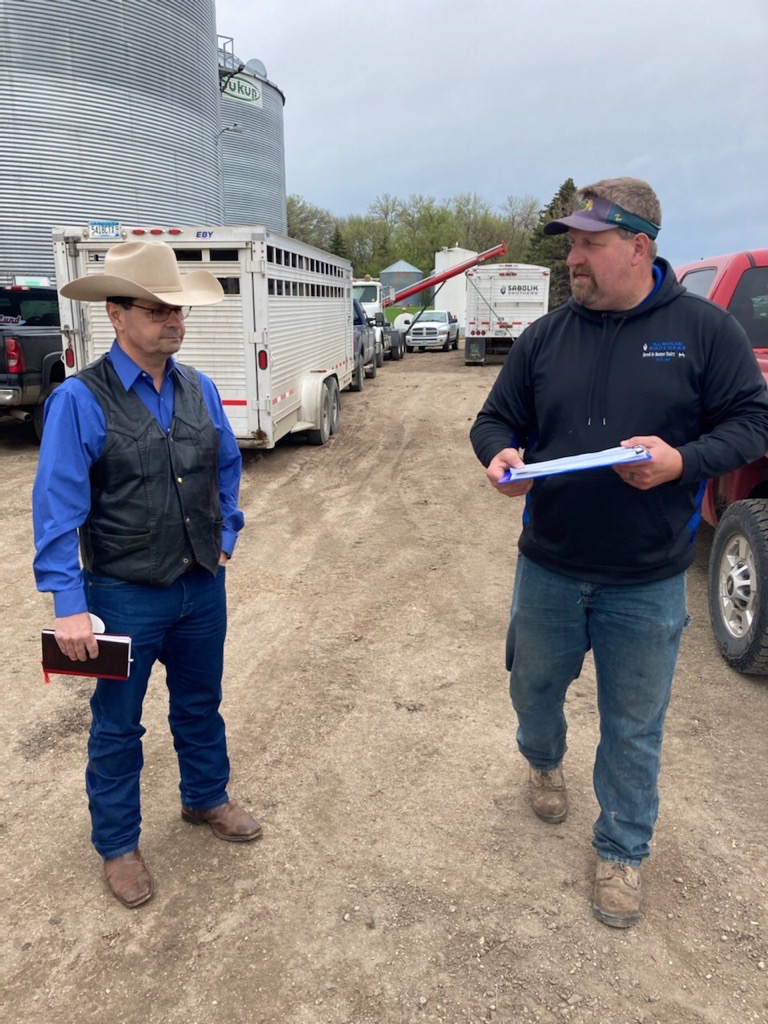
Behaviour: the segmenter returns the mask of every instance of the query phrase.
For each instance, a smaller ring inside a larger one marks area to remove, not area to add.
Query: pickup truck
[[[385,290],[379,280],[368,277],[353,279],[353,298],[359,301],[369,322],[375,328],[377,351],[376,359],[378,368],[382,366],[385,357],[395,361],[402,359],[405,353],[405,342],[402,333],[391,327],[387,320],[383,311],[382,300]]]
[[[708,481],[702,507],[703,518],[715,529],[709,563],[708,593],[710,617],[715,638],[724,660],[734,669],[752,675],[768,675],[768,456],[719,478]],[[768,381],[768,248],[703,259],[675,267],[676,277],[690,292],[701,295],[726,308],[737,318],[748,335],[763,375]]]
[[[38,440],[42,438],[44,401],[57,384],[63,381],[65,373],[62,358],[62,338],[59,329],[59,314],[58,297],[55,288],[26,285],[1,285],[0,290],[0,415],[13,417],[31,423]]]
[[[406,347],[410,353],[415,347],[422,351],[428,348],[439,348],[445,351],[458,348],[459,332],[458,318],[446,310],[428,309],[417,315],[408,330],[406,337]]]
[[[377,351],[377,358],[379,365],[383,365],[383,359],[387,358],[393,361],[398,361],[404,357],[406,349],[404,336],[403,332],[389,324],[383,312],[378,312],[372,317],[368,317],[375,330],[381,353],[380,360]]]
[[[380,363],[377,357],[378,353],[375,332],[359,300],[352,298],[354,345],[354,367],[352,381],[349,386],[350,391],[359,392],[363,390],[365,378],[375,378],[377,374]]]

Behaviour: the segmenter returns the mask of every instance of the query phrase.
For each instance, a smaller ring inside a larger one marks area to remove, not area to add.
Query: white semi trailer
[[[524,264],[498,263],[473,267],[466,272],[467,301],[467,316],[464,351],[465,363],[483,365],[488,354],[506,355],[524,329],[548,311],[549,299],[550,270],[544,267]]]

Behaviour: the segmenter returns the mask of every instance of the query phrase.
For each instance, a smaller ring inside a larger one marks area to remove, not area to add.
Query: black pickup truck
[[[62,361],[62,339],[59,329],[59,310],[56,290],[51,287],[15,285],[0,285],[0,416],[12,416],[31,424],[39,441],[42,435],[44,401],[53,388],[64,379],[64,365]]]

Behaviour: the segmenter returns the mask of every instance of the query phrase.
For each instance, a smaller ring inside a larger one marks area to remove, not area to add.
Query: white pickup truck
[[[406,336],[406,348],[410,353],[415,349],[422,351],[429,349],[441,349],[445,351],[458,348],[459,332],[458,319],[449,310],[428,309],[421,312],[415,316]]]

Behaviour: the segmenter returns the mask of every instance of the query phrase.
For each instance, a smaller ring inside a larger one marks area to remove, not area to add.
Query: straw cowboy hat
[[[173,306],[200,306],[218,303],[224,298],[224,292],[217,278],[207,271],[200,270],[180,275],[174,250],[164,242],[141,242],[120,243],[109,249],[104,260],[104,273],[75,279],[60,289],[61,294],[69,298],[90,302],[103,301],[110,297],[122,297],[147,300]]]

